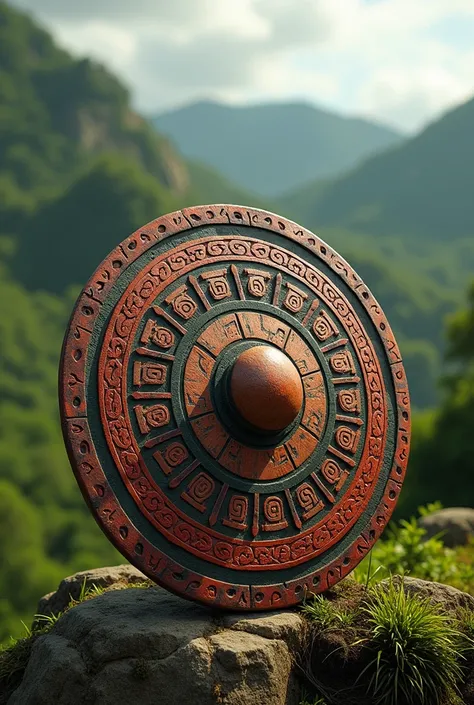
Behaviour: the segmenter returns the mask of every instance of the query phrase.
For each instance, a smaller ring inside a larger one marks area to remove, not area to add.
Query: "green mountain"
[[[274,198],[313,179],[332,176],[346,171],[368,155],[400,142],[403,136],[393,130],[362,119],[342,117],[307,104],[274,104],[238,107],[228,106],[212,102],[198,102],[182,108],[164,113],[153,118],[153,123],[158,130],[170,137],[184,155],[214,167],[236,184],[263,196]]]
[[[411,242],[446,242],[461,238],[472,238],[474,231],[474,211],[472,189],[474,178],[474,98],[443,115],[416,136],[369,159],[346,175],[328,184],[317,183],[306,185],[298,192],[293,192],[285,200],[287,210],[295,213],[310,226],[340,226],[380,237],[393,235]]]
[[[78,171],[103,152],[116,152],[133,160],[169,191],[181,194],[189,187],[186,166],[164,138],[130,108],[128,93],[121,83],[104,68],[86,59],[78,61],[56,46],[51,36],[26,15],[14,10],[0,0],[0,213],[2,228],[9,231],[17,226],[18,219],[33,209],[38,202],[54,195],[72,181]]]
[[[60,293],[72,284],[86,283],[100,262],[117,244],[142,224],[151,221],[156,215],[176,208],[178,202],[157,180],[145,172],[133,161],[114,154],[106,154],[99,158],[63,192],[56,198],[44,203],[27,223],[26,228],[21,232],[13,268],[18,279],[30,289],[40,289]]]
[[[78,61],[57,48],[51,36],[23,14],[15,12],[0,0],[0,37],[1,41],[0,92],[5,97],[0,109],[2,224],[0,235],[8,235],[16,248],[9,261],[9,270],[28,291],[43,290],[55,295],[84,283],[110,249],[141,225],[167,211],[198,203],[227,202],[261,207],[291,215],[295,203],[301,211],[312,201],[313,186],[302,192],[299,204],[289,198],[270,203],[235,184],[212,167],[199,161],[186,162],[149,124],[131,110],[127,92],[118,80],[103,68],[88,61]],[[449,258],[412,258],[404,247],[376,241],[372,236],[329,227],[320,233],[350,261],[379,298],[400,341],[405,356],[415,405],[423,407],[435,403],[443,316],[457,305],[449,285],[458,263],[456,252]],[[320,194],[333,187],[333,180],[320,183]],[[303,105],[303,113],[313,116],[320,113]],[[353,123],[337,119],[333,125]]]
[[[13,236],[17,251],[12,266],[17,277],[29,290],[38,288],[59,292],[70,284],[86,281],[104,256],[121,240],[141,225],[163,213],[187,205],[217,200],[262,205],[260,201],[205,166],[194,163],[188,165],[163,136],[130,108],[128,90],[103,67],[88,60],[77,60],[57,47],[51,36],[27,15],[16,11],[0,0],[0,234]]]

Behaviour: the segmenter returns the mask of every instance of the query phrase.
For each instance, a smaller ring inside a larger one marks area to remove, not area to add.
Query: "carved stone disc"
[[[243,610],[275,609],[300,603],[307,591],[322,592],[348,574],[370,550],[390,518],[400,492],[409,453],[409,395],[399,350],[383,311],[362,281],[346,262],[316,235],[274,214],[235,206],[217,205],[186,209],[160,218],[133,233],[104,260],[78,298],[64,342],[60,376],[60,401],[65,440],[76,478],[94,516],[110,540],[127,559],[157,583],[188,598],[216,607]]]

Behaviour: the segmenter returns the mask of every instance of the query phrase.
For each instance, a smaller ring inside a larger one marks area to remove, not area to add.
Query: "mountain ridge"
[[[239,106],[231,106],[214,101],[199,101],[174,110],[170,110],[151,118],[153,124],[174,143],[185,157],[203,162],[217,169],[237,185],[268,198],[274,198],[315,178],[327,177],[344,172],[368,154],[385,148],[404,139],[403,135],[395,130],[359,117],[343,116],[304,102],[278,102]]]
[[[365,233],[372,233],[378,237],[395,236],[407,240],[445,241],[447,237],[465,238],[474,236],[474,211],[471,185],[474,179],[474,97],[451,109],[425,127],[420,133],[378,155],[370,157],[346,174],[321,188],[321,184],[315,182],[312,196],[310,183],[286,197],[286,206],[291,210],[299,210],[299,215],[309,227],[342,227]]]
[[[22,209],[34,209],[36,203],[49,198],[71,181],[90,161],[106,152],[114,151],[136,162],[165,188],[177,194],[185,192],[188,187],[188,178],[183,158],[174,152],[168,140],[158,133],[131,108],[128,90],[116,77],[100,64],[87,59],[75,59],[66,51],[58,46],[48,31],[27,13],[14,9],[6,2],[0,0],[0,212],[7,231],[16,225],[15,218]],[[6,213],[4,202],[16,201],[18,207],[11,213]]]
[[[137,228],[161,214],[184,206],[212,200],[212,192],[224,196],[231,201],[243,197],[253,205],[251,195],[235,187],[210,168],[188,163],[173,147],[168,139],[159,133],[131,107],[129,91],[107,68],[86,58],[76,59],[57,45],[52,35],[27,13],[16,10],[0,0],[0,236],[8,235],[17,249],[10,265],[18,279],[29,289],[41,288],[59,293],[65,285],[86,280],[100,260],[122,239]],[[71,253],[80,241],[82,245],[72,259]]]

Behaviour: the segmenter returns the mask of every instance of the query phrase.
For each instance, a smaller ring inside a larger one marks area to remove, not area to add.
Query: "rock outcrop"
[[[409,577],[394,576],[393,581],[395,585],[399,585],[403,579],[404,588],[406,593],[418,595],[421,599],[428,599],[433,603],[439,606],[442,612],[454,614],[459,610],[466,609],[474,612],[474,597],[451,586],[440,583]]]
[[[78,600],[82,592],[86,592],[95,586],[99,588],[110,589],[119,589],[149,582],[146,576],[134,567],[128,564],[102,568],[79,572],[62,580],[57,590],[41,598],[38,604],[37,615],[49,615],[62,613],[72,600]]]
[[[110,591],[86,601],[67,611],[49,632],[36,638],[21,684],[8,699],[8,705],[121,705],[176,705],[180,703],[193,705],[299,705],[299,691],[293,666],[292,653],[297,649],[303,629],[301,616],[294,612],[255,614],[216,613],[155,587],[147,588],[128,588]],[[47,597],[47,605],[64,605],[63,596],[83,585],[84,573],[63,581],[57,593]],[[112,575],[111,569],[87,572],[89,582],[96,584]],[[144,578],[126,567],[113,570],[118,578]]]
[[[359,637],[366,634],[361,607],[367,596],[365,587],[353,580],[344,580],[325,594],[338,610],[355,613],[355,620],[346,627],[337,624],[324,628],[316,622],[312,630],[298,611],[290,610],[271,613],[241,613],[217,612],[175,596],[154,585],[147,587],[146,577],[129,565],[79,573],[63,580],[57,591],[40,600],[38,612],[53,614],[65,610],[71,596],[75,601],[90,586],[107,588],[105,594],[88,597],[65,612],[50,630],[33,638],[20,671],[15,674],[15,690],[8,686],[8,696],[2,692],[2,676],[0,667],[0,703],[10,705],[176,705],[298,705],[300,701],[300,677],[303,669],[309,682],[330,692],[364,696],[364,684],[359,682],[359,675],[367,665],[368,652]],[[413,578],[403,578],[404,589],[436,603],[448,614],[461,614],[460,607],[474,612],[474,598],[452,587]],[[465,704],[474,705],[474,664],[469,663],[466,683],[460,684]],[[400,584],[401,578],[396,575],[394,584]]]
[[[421,527],[426,530],[426,537],[428,538],[441,534],[440,538],[446,546],[451,547],[467,544],[471,538],[474,538],[474,508],[454,507],[440,510],[421,518],[419,522]]]

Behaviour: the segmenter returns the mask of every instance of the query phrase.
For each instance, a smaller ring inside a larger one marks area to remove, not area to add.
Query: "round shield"
[[[275,609],[300,603],[308,592],[322,592],[348,574],[366,556],[389,520],[401,488],[409,452],[409,396],[399,350],[381,307],[350,265],[316,235],[274,214],[235,206],[215,205],[187,209],[156,219],[125,240],[103,261],[77,301],[64,342],[60,378],[60,401],[65,441],[77,480],[94,516],[110,540],[129,561],[157,583],[183,596],[216,607],[243,610]]]

